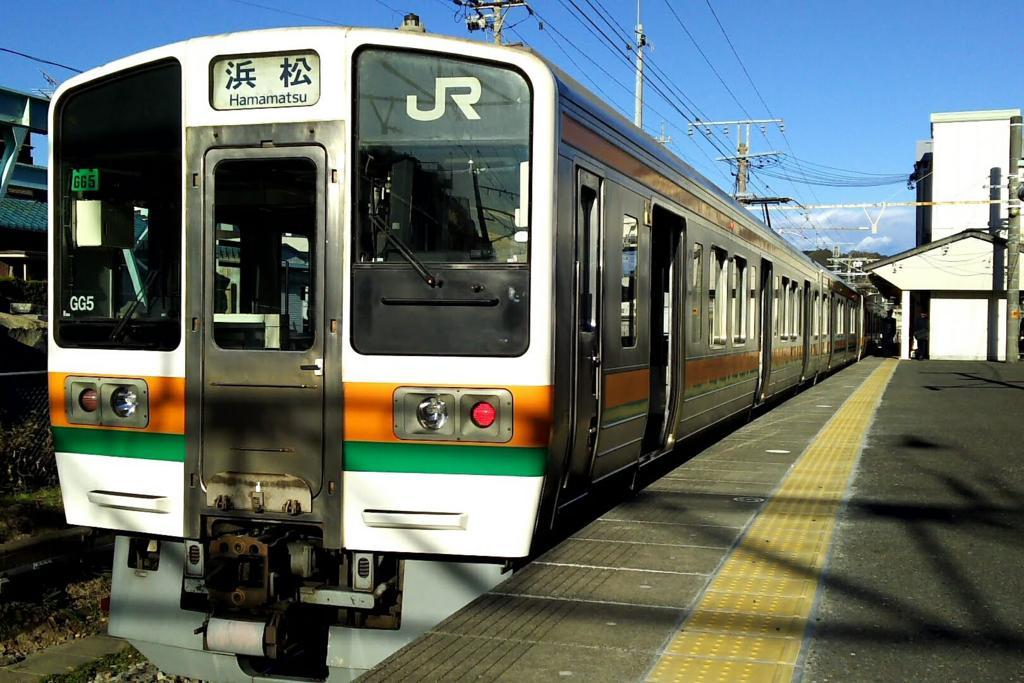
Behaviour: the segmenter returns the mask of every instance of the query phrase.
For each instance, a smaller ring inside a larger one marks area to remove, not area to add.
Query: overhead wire
[[[687,97],[675,84],[673,79],[667,74],[648,56],[645,60],[645,65],[662,84],[688,104],[687,108],[694,116],[694,121],[684,115],[690,124],[709,119],[692,100]],[[614,19],[600,0],[584,0],[617,35],[625,40],[627,50],[634,50],[635,44],[625,29]],[[683,23],[673,8],[668,7],[695,47],[744,113],[751,118],[749,113],[721,76],[699,44]],[[713,142],[714,138],[709,136],[708,140],[724,158],[731,155]],[[753,175],[748,182],[752,185],[764,184]],[[572,0],[567,0],[578,11],[580,7]],[[597,28],[591,20],[591,27]],[[645,81],[649,80],[645,73]],[[812,240],[805,235],[807,241]],[[797,228],[803,233],[802,228]],[[564,6],[566,0],[562,0]],[[785,220],[790,220],[788,216]]]
[[[550,29],[555,35],[575,50],[610,80],[628,93],[632,94],[634,89],[624,84],[578,45],[575,41],[570,40],[547,18],[534,9],[534,13],[544,30]],[[697,148],[709,162],[709,167],[721,173],[728,181],[728,177],[701,146],[697,145]],[[674,105],[670,99],[662,95],[662,99],[680,113],[685,120],[691,120]],[[628,60],[623,53],[619,53],[617,49],[613,48],[615,54]],[[667,119],[667,117],[659,111],[651,107],[652,111]],[[590,29],[584,24],[584,28]],[[719,152],[723,151],[716,147]]]
[[[704,0],[714,19],[751,86],[770,118],[777,118],[758,88],[746,66],[709,0]],[[795,160],[798,172],[801,176],[805,175],[800,159],[796,156],[789,138],[785,130],[780,127],[779,131],[791,156]],[[808,181],[807,188],[816,204],[821,202],[813,186]],[[830,223],[827,218],[825,222]]]
[[[35,62],[58,67],[79,74],[84,73],[84,71],[80,69],[54,61],[49,60],[16,50],[4,47],[0,47],[0,51],[21,57]]]

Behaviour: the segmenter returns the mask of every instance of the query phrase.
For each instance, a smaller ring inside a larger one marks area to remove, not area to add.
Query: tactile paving
[[[898,362],[887,359],[852,394],[812,442],[749,527],[746,534],[715,575],[682,626],[650,672],[649,682],[789,681],[793,678],[807,625],[845,491],[876,408]]]

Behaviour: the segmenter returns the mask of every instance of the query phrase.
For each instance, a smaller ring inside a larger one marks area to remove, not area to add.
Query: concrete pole
[[[747,195],[747,189],[749,161],[747,156],[749,152],[749,134],[750,124],[746,124],[746,142],[743,141],[742,132],[742,125],[737,125],[737,135],[738,139],[737,152],[738,165],[737,184],[737,196],[742,197]]]
[[[503,41],[502,35],[504,22],[504,10],[502,6],[502,0],[496,0],[494,11],[494,42],[499,45],[502,45]]]
[[[1019,177],[1019,162],[1022,152],[1022,116],[1013,116],[1010,120],[1008,232],[1007,246],[1006,317],[1006,363],[1015,363],[1019,361],[1018,343],[1021,325],[1019,269],[1020,237],[1020,200],[1018,196],[1021,185]]]
[[[636,69],[634,122],[637,127],[643,129],[643,92],[644,88],[643,71],[644,64],[643,59],[643,50],[646,42],[646,38],[640,18],[640,9],[641,1],[637,0],[637,21],[635,29],[636,43]]]
[[[913,320],[911,314],[911,292],[909,290],[901,292],[901,320],[900,343],[900,359],[910,359],[911,342],[913,329]]]

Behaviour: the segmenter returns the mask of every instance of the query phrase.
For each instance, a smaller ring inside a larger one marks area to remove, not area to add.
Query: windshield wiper
[[[145,281],[139,289],[135,298],[129,306],[124,315],[120,317],[109,338],[111,342],[116,343],[120,342],[129,323],[131,321],[139,307],[147,297],[149,289],[160,269],[154,268],[148,273]]]
[[[442,280],[430,272],[425,266],[401,240],[388,229],[384,221],[377,215],[370,213],[368,217],[373,228],[382,234],[385,238],[403,257],[429,286],[434,288],[442,286]]]

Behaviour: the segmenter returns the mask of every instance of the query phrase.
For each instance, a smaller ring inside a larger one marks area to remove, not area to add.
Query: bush
[[[33,304],[41,311],[45,310],[47,295],[47,282],[43,280],[24,280],[9,277],[0,279],[0,299],[6,303],[15,302],[28,302]]]
[[[0,490],[23,490],[55,484],[57,480],[56,465],[48,420],[36,419],[27,420],[19,426],[0,425]]]

